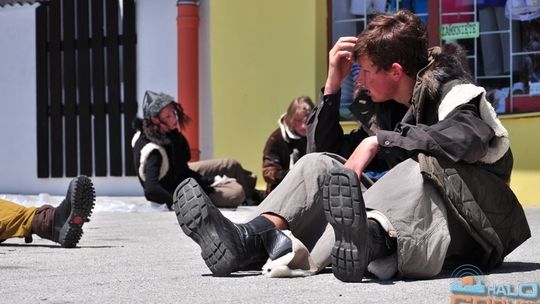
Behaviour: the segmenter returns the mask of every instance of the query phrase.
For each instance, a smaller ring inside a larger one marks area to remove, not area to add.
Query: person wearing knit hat
[[[143,100],[143,118],[136,118],[134,122],[135,133],[132,140],[135,167],[146,198],[152,202],[166,205],[170,210],[173,200],[173,192],[177,185],[187,178],[193,178],[201,184],[206,194],[211,198],[213,203],[220,207],[237,207],[251,197],[255,191],[256,177],[249,171],[244,169],[238,161],[230,158],[189,162],[191,157],[189,144],[182,132],[190,120],[183,110],[181,104],[176,102],[174,97],[162,92],[146,91]]]
[[[160,111],[166,106],[170,104],[175,102],[173,97],[164,93],[158,93],[151,91],[146,91],[143,101],[143,114],[145,119],[149,119],[159,114]]]

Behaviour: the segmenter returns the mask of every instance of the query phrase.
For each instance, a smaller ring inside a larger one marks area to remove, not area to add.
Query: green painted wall
[[[510,115],[501,117],[501,121],[510,134],[511,146],[514,158],[514,167],[511,182],[511,186],[521,203],[528,206],[540,206],[540,112],[532,115]]]
[[[268,136],[277,126],[276,121],[293,97],[304,94],[311,96],[315,102],[326,77],[327,47],[326,20],[326,0],[278,0],[270,1],[248,0],[210,1],[210,50],[213,106],[215,158],[232,157],[240,160],[245,167],[259,175],[258,188],[264,188],[261,171],[263,146]],[[501,120],[510,133],[515,162],[511,186],[523,205],[540,205],[540,115],[502,116]],[[345,129],[352,129],[354,124],[344,124]]]
[[[227,0],[225,1],[210,1],[210,57],[213,116],[214,128],[214,152],[216,158],[231,157],[238,159],[247,169],[251,170],[259,176],[258,188],[264,188],[261,171],[262,161],[262,151],[267,138],[277,126],[278,117],[283,113],[291,100],[298,95],[308,95],[316,102],[319,89],[324,83],[326,75],[326,0],[276,0],[270,1],[248,0]]]

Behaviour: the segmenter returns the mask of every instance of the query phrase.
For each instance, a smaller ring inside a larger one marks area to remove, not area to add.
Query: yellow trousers
[[[0,240],[3,240],[14,237],[23,237],[30,236],[32,232],[32,222],[38,208],[36,207],[25,207],[12,202],[0,199]]]

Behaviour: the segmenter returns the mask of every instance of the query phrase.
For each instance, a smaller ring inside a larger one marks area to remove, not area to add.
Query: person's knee
[[[222,160],[225,165],[230,168],[238,167],[242,167],[241,166],[240,162],[235,159],[231,158],[225,158]]]
[[[246,200],[246,196],[244,191],[241,185],[240,185],[235,182],[227,183],[225,187],[219,187],[215,190],[218,192],[211,196],[211,198],[218,207],[236,207],[242,204]]]
[[[315,163],[319,160],[322,155],[322,153],[309,153],[300,158],[297,164],[306,163]]]
[[[244,191],[245,190],[241,189],[237,191],[236,191],[232,197],[232,200],[235,202],[237,202],[237,206],[241,204],[246,200],[246,196]]]
[[[302,165],[304,166],[313,167],[317,166],[317,167],[321,165],[322,164],[334,163],[335,161],[329,156],[323,153],[310,153],[305,155],[301,158],[300,159],[296,165],[304,164]]]
[[[242,205],[245,201],[245,194],[243,190],[241,190],[234,193],[231,193],[226,201],[224,202],[223,207],[233,208]]]
[[[245,196],[243,195],[230,195],[230,194],[224,197],[220,197],[212,196],[211,199],[214,205],[219,208],[234,208],[239,206],[243,204],[245,200]]]

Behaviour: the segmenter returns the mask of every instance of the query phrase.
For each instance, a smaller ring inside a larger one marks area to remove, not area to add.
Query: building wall
[[[47,180],[37,180],[36,127],[36,113],[35,32],[35,21],[34,12],[36,6],[17,6],[0,8],[0,42],[2,46],[0,50],[0,86],[2,110],[0,112],[0,141],[3,145],[0,149],[0,171],[2,175],[0,186],[0,193],[38,193],[49,184]]]
[[[326,75],[327,40],[326,31],[326,0],[278,0],[270,2],[243,0],[212,1],[202,0],[200,8],[200,122],[201,158],[234,157],[259,176],[259,187],[265,187],[261,175],[262,150],[267,137],[277,126],[276,121],[294,96],[306,94],[316,100]],[[34,6],[17,6],[0,8],[0,85],[2,109],[0,113],[0,169],[2,173],[0,193],[36,194],[41,192],[59,195],[65,192],[69,178],[38,179],[36,171],[35,74],[35,33]],[[177,96],[176,17],[176,4],[168,0],[137,0],[138,58],[138,96],[139,104],[146,89],[163,91]],[[540,132],[540,115],[513,115],[500,118],[510,133],[515,163],[511,186],[522,203],[529,205],[540,205],[540,144],[537,139]],[[143,195],[135,177],[93,177],[98,195]],[[345,124],[346,129],[352,128],[353,124]]]
[[[277,119],[292,98],[306,93],[316,100],[319,87],[323,84],[326,67],[317,63],[326,61],[326,0],[279,1],[271,3],[240,1],[218,1],[202,0],[200,8],[200,133],[201,159],[226,156],[237,158],[248,168],[260,176],[263,145],[267,137],[276,126]],[[65,192],[69,178],[37,178],[36,172],[35,93],[35,6],[17,6],[0,9],[0,40],[3,46],[0,50],[0,86],[4,100],[4,107],[0,114],[0,141],[10,144],[0,150],[0,167],[7,178],[0,183],[0,193],[19,193],[24,194],[47,193],[59,195]],[[137,65],[138,98],[140,103],[145,90],[150,89],[177,95],[176,3],[166,0],[138,0],[137,5]],[[142,191],[135,177],[93,177],[98,195],[141,195]],[[8,132],[15,128],[25,132]],[[261,177],[259,186],[264,187]]]
[[[35,14],[35,6],[5,6],[0,9],[0,68],[0,86],[2,110],[0,112],[0,140],[3,144],[0,150],[0,171],[2,175],[0,182],[0,193],[11,193],[30,194],[45,193],[60,195],[65,193],[70,178],[37,178],[36,127]],[[137,58],[138,72],[137,79],[139,104],[142,99],[144,91],[149,89],[167,92],[176,97],[177,92],[176,2],[168,0],[137,0],[137,29],[138,35]],[[142,195],[142,190],[137,179],[133,177],[93,177],[97,195]]]
[[[320,87],[324,85],[326,69],[326,0],[280,0],[272,1],[228,0],[226,1],[210,1],[210,46],[214,145],[215,157],[232,157],[241,161],[244,166],[259,176],[259,187],[264,187],[261,170],[262,162],[262,153],[266,140],[272,131],[277,128],[277,120],[294,97],[301,95],[308,95],[316,102]]]
[[[540,134],[540,112],[535,114],[513,115],[502,116],[501,120],[504,126],[508,129],[511,142],[511,147],[514,158],[514,166],[510,185],[516,194],[521,203],[528,206],[540,206]]]

